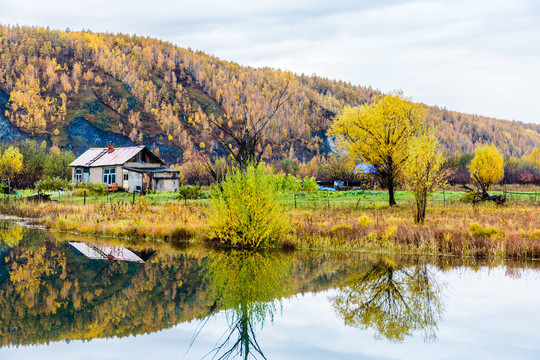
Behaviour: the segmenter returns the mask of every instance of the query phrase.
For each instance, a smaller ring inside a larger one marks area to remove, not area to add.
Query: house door
[[[144,194],[148,188],[149,190],[151,186],[151,174],[149,173],[143,173],[143,182],[142,180],[143,185],[142,190]]]
[[[122,187],[123,189],[127,191],[129,188],[129,172],[127,170],[123,169],[122,174],[123,174]]]

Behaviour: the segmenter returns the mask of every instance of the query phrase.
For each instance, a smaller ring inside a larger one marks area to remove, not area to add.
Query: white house
[[[95,183],[101,183],[130,192],[138,191],[143,193],[148,190],[157,191],[177,191],[180,185],[179,171],[166,168],[164,162],[145,146],[116,148],[110,142],[108,148],[90,148],[70,164],[72,168],[72,178],[74,182],[89,181]]]

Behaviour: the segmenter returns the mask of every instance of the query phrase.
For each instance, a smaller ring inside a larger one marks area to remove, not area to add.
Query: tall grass
[[[471,205],[457,203],[444,207],[429,207],[425,224],[421,225],[414,223],[412,206],[403,206],[381,209],[365,209],[358,211],[351,209],[338,209],[298,210],[292,211],[291,219],[296,235],[296,246],[301,248],[342,249],[428,254],[486,257],[540,258],[540,213],[537,206],[524,205],[508,207],[485,204],[475,211]]]
[[[22,200],[8,200],[0,201],[0,213],[27,218],[33,218],[35,223],[57,231],[74,232],[91,235],[108,236],[146,240],[152,239],[163,240],[173,240],[199,238],[203,237],[207,209],[203,206],[190,204],[186,205],[171,202],[158,205],[154,205],[143,199],[134,205],[124,202],[77,204],[46,202],[38,203]],[[180,235],[183,231],[185,235]]]
[[[502,206],[486,203],[473,206],[457,201],[447,201],[447,205],[428,206],[425,225],[414,224],[413,203],[390,208],[362,201],[357,211],[353,200],[339,207],[335,204],[329,208],[320,205],[316,208],[287,206],[273,214],[281,219],[288,219],[293,233],[269,242],[274,246],[304,249],[312,248],[326,250],[332,249],[445,255],[487,258],[509,257],[517,259],[540,258],[540,209],[536,203],[527,201]],[[180,242],[189,241],[200,242],[216,235],[209,231],[209,209],[204,202],[198,203],[168,202],[154,203],[145,197],[133,206],[129,201],[90,203],[85,206],[81,203],[35,203],[22,200],[7,200],[0,199],[0,213],[36,219],[37,223],[54,230],[146,240],[156,240]],[[264,213],[259,213],[260,219],[264,219]]]

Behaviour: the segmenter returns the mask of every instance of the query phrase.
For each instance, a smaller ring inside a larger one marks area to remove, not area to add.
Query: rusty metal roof
[[[90,148],[71,163],[70,166],[77,167],[93,167],[108,166],[121,165],[127,162],[141,151],[147,147],[144,146],[137,146],[133,147],[116,148],[110,153],[107,152],[107,148]],[[158,158],[161,163],[162,161]]]

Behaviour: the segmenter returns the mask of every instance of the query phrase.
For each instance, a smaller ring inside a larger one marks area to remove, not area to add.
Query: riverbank
[[[474,206],[454,200],[446,200],[444,204],[434,203],[428,209],[425,224],[421,225],[413,223],[413,207],[409,202],[392,208],[366,199],[357,208],[344,200],[341,206],[333,205],[329,208],[322,206],[312,208],[300,207],[295,208],[292,204],[285,205],[285,216],[290,219],[291,231],[280,243],[279,247],[290,249],[346,250],[465,256],[482,258],[506,257],[518,259],[540,258],[540,208],[534,202],[526,201],[503,206],[487,203]],[[190,242],[203,243],[207,241],[206,220],[210,211],[206,202],[168,202],[154,203],[144,198],[133,204],[127,201],[90,203],[85,205],[78,201],[36,203],[20,199],[0,200],[0,214],[32,218],[34,223],[58,232],[71,232],[95,236],[110,236],[142,241],[153,240],[175,243]]]

